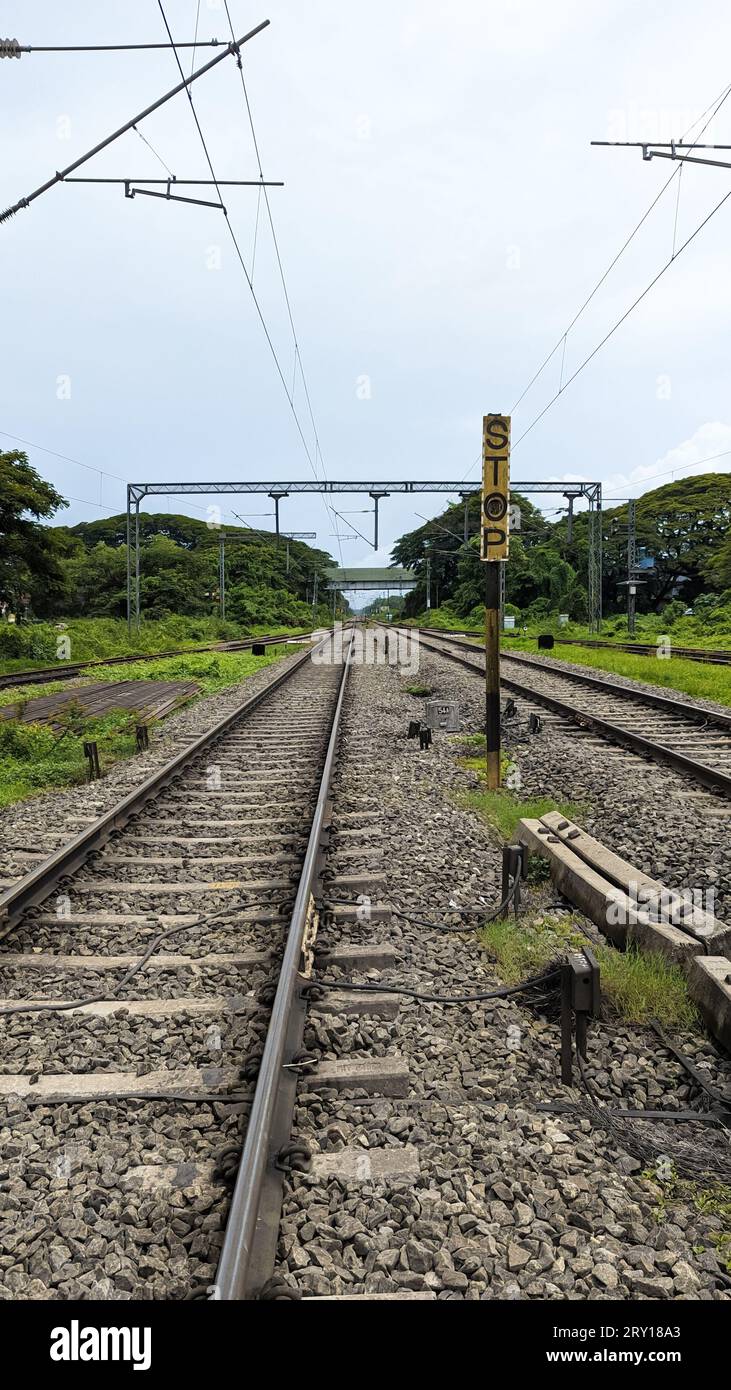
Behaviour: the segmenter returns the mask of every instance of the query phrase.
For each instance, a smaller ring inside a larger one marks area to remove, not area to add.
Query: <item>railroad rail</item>
[[[146,1027],[162,1020],[172,1035],[189,1020],[226,1021],[236,1049],[237,1033],[246,1035],[245,1055],[234,1055],[235,1067],[161,1067],[142,1072],[96,1070],[96,1057],[79,1072],[57,1073],[52,1038],[44,1044],[42,1024],[35,1022],[22,1072],[0,1068],[0,1097],[45,1105],[125,1101],[216,1102],[252,1106],[213,1296],[224,1300],[251,1296],[273,1271],[282,1178],[273,1157],[289,1137],[298,1071],[287,1068],[301,1046],[307,1003],[295,989],[306,945],[317,921],[315,902],[330,811],[330,792],[349,666],[348,642],[342,663],[312,661],[309,651],[206,731],[104,815],[74,819],[88,822],[71,841],[49,856],[25,852],[25,860],[40,860],[0,895],[0,938],[15,937],[17,951],[0,955],[7,998],[0,999],[0,1014],[71,1020],[71,1028],[124,1009],[140,1031],[148,1063]],[[173,998],[147,987],[121,990],[149,960],[150,971],[162,980],[170,970],[184,976],[187,987]],[[265,975],[265,986],[247,994],[231,993],[230,977],[241,969]],[[163,955],[156,949],[164,938],[181,934],[184,952],[199,944],[200,954]],[[273,1004],[260,1055],[261,1012],[273,990]],[[44,910],[54,891],[64,908],[59,916]],[[29,990],[28,980],[41,981],[50,995]],[[241,1063],[245,1080],[257,1078],[253,1097],[242,1084]],[[115,954],[100,954],[99,944],[110,938]],[[58,950],[58,940],[70,942],[71,955]],[[233,932],[235,949],[220,950]],[[90,976],[94,978],[91,997],[84,997]],[[106,1056],[116,1049],[112,1032]],[[91,877],[81,876],[91,860]]]
[[[566,719],[636,753],[673,767],[713,791],[731,794],[731,714],[702,709],[673,698],[619,684],[610,678],[562,669],[533,656],[502,653],[501,683],[506,690],[539,704]],[[484,676],[484,663],[478,659],[475,644],[428,629],[418,629],[420,642],[425,648],[454,661],[477,675]],[[461,654],[466,651],[473,653],[473,660]]]
[[[570,645],[594,648],[604,648],[617,650],[636,655],[657,656],[657,645],[649,643],[617,642],[599,639],[569,638],[555,637],[555,643],[562,645]],[[710,664],[731,665],[731,649],[708,649],[679,646],[672,642],[671,647],[672,656]]]
[[[575,637],[560,637],[554,636],[555,644],[624,651],[631,654],[655,656],[658,650],[657,645],[650,643],[618,642],[605,639],[595,639]],[[673,658],[681,658],[714,664],[731,664],[731,649],[709,649],[680,646],[672,642],[671,649]],[[438,635],[468,638],[471,634],[463,628],[441,628],[435,629],[424,628],[420,630]],[[475,632],[474,636],[479,642],[480,634]],[[508,639],[511,634],[504,634]],[[515,636],[521,635],[516,632]]]
[[[31,669],[0,675],[0,690],[16,686],[47,683],[74,678],[86,671],[107,667],[149,661],[163,660],[179,656],[213,652],[232,652],[251,649],[254,644],[267,646],[295,642],[301,638],[310,636],[310,632],[294,633],[290,632],[192,647],[167,650],[158,652],[114,656],[73,663],[59,663],[56,667]]]

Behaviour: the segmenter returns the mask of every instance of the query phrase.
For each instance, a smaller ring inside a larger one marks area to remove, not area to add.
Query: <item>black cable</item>
[[[398,995],[423,1003],[434,1003],[447,1005],[489,1001],[489,1000],[506,998],[538,986],[543,986],[560,978],[560,972],[556,969],[530,978],[516,985],[501,987],[496,990],[462,995],[450,996],[423,994],[406,988],[387,986],[380,984],[360,984],[350,981],[330,983],[318,980],[307,986],[306,992],[316,995],[318,990]]]
[[[167,929],[153,938],[145,951],[128,970],[113,990],[106,990],[102,993],[61,1004],[47,1004],[39,1003],[28,1005],[23,1003],[0,1009],[0,1017],[10,1016],[22,1013],[50,1012],[54,1013],[68,1011],[117,997],[120,992],[142,968],[165,940],[180,933],[186,932],[201,926],[208,926],[214,922],[237,912],[245,904],[241,903],[236,906],[229,906],[205,918],[200,916],[196,922]],[[190,958],[196,961],[205,960],[205,957]]]

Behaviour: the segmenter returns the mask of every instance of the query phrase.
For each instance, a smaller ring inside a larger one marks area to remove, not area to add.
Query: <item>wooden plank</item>
[[[80,708],[85,718],[94,718],[116,710],[129,709],[149,718],[153,714],[162,714],[193,697],[199,690],[198,683],[190,681],[131,681],[97,683],[29,700],[23,709],[17,704],[0,708],[0,719],[8,720],[18,718],[25,723],[57,723],[64,712],[72,705]]]

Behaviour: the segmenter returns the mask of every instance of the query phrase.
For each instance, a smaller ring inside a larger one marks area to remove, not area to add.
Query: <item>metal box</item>
[[[446,732],[458,732],[460,728],[460,707],[457,701],[428,701],[425,707],[425,723],[433,730],[440,730]]]

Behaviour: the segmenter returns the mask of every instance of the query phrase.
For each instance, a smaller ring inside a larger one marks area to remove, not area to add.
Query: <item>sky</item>
[[[262,314],[261,318],[221,210],[125,195],[121,185],[57,185],[0,227],[3,272],[0,448],[22,448],[71,503],[55,520],[74,524],[124,510],[126,481],[455,479],[478,483],[483,414],[513,415],[512,480],[601,480],[606,499],[635,496],[665,481],[731,467],[729,199],[684,250],[685,241],[731,188],[731,170],[642,160],[640,150],[593,147],[589,141],[699,139],[731,144],[731,95],[701,138],[698,131],[730,83],[731,12],[712,0],[612,0],[368,0],[227,0],[237,37],[269,18],[271,25],[242,48],[243,71],[264,177],[285,182],[268,193],[298,348],[297,353],[265,203],[257,188],[227,188],[223,200]],[[30,54],[0,63],[0,209],[13,205],[180,81],[172,51]],[[166,37],[159,1],[5,0],[0,35],[32,45],[163,42]],[[381,544],[374,554],[369,498],[333,497],[340,519],[320,499],[294,496],[282,504],[282,529],[317,532],[315,544],[350,566],[386,563],[397,536],[443,510],[444,496],[392,496],[381,504]],[[183,92],[76,172],[86,177],[211,177],[189,102]],[[196,111],[217,178],[256,179],[259,169],[240,74],[230,55],[192,87]],[[224,0],[162,0],[175,40],[230,38]],[[199,515],[220,503],[223,521],[273,528],[268,498],[212,496],[150,499],[148,508]],[[656,205],[567,335],[566,330],[656,197]],[[576,377],[570,378],[661,270],[659,280]],[[180,51],[186,75],[218,50]],[[190,188],[185,194],[216,200],[216,189]],[[547,366],[524,396],[533,375],[555,347]]]

